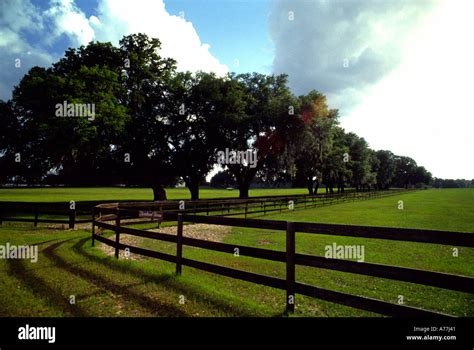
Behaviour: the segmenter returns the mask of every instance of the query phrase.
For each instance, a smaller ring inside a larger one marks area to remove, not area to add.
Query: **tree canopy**
[[[298,97],[290,91],[287,75],[269,75],[257,73],[217,75],[203,72],[177,72],[175,60],[160,56],[161,41],[142,34],[124,36],[117,48],[109,43],[93,42],[75,49],[68,49],[63,57],[49,68],[33,67],[15,87],[11,101],[0,101],[0,183],[59,184],[80,186],[126,184],[132,186],[148,186],[153,189],[155,200],[166,199],[165,187],[183,181],[189,189],[193,199],[199,199],[199,187],[218,162],[217,153],[225,151],[235,157],[222,165],[224,172],[216,175],[211,183],[217,186],[238,186],[241,197],[246,197],[251,183],[256,180],[268,186],[284,183],[306,187],[311,195],[323,184],[329,192],[351,186],[359,190],[415,186],[432,183],[431,174],[411,158],[394,154],[387,150],[371,150],[364,138],[340,128],[338,111],[329,107],[325,95],[315,90]],[[257,158],[253,165],[234,155],[251,152]]]

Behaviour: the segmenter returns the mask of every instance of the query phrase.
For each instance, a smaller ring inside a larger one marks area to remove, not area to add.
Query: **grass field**
[[[0,316],[282,316],[284,309],[285,292],[184,267],[182,276],[174,277],[174,265],[154,259],[118,260],[105,254],[99,246],[91,247],[89,230],[68,231],[13,223],[4,224],[0,228],[0,244],[39,244],[40,255],[37,263],[15,260],[0,260]],[[280,213],[261,217],[267,219],[400,227],[407,227],[474,232],[474,189],[454,190],[429,190],[373,200],[341,204],[319,208]],[[460,316],[474,316],[474,298],[471,294],[365,276],[314,268],[298,267],[296,280],[324,288],[396,302],[401,294],[406,304]],[[439,245],[302,234],[298,232],[296,239],[298,252],[324,256],[324,246],[330,243],[365,245],[365,261],[474,276],[474,249],[459,248],[459,257],[453,257],[452,247]],[[184,256],[190,258],[277,277],[284,277],[285,264],[185,247]],[[285,233],[275,231],[235,228],[223,237],[223,242],[284,251]],[[297,295],[295,316],[376,316],[370,313],[339,305]],[[142,247],[175,253],[176,245],[144,239],[139,242]],[[399,200],[403,200],[404,210],[398,210]],[[75,296],[75,304],[70,304],[71,295]]]
[[[72,200],[78,201],[107,200],[153,200],[153,193],[151,188],[135,188],[113,187],[99,187],[95,188],[0,188],[0,201],[50,202],[63,201],[68,202]],[[250,189],[249,196],[282,195],[307,194],[307,190],[302,188],[284,188],[280,189]],[[238,197],[239,193],[238,189],[229,190],[223,189],[200,189],[200,199],[213,198],[227,198]],[[190,199],[190,191],[186,188],[168,188],[166,191],[168,199]],[[319,189],[320,193],[324,192],[324,189]]]

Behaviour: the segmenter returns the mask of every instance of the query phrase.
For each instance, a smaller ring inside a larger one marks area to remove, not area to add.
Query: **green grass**
[[[375,226],[381,226],[474,232],[474,190],[440,190],[423,191],[380,199],[357,202],[306,210],[301,210],[268,216],[265,219]],[[441,245],[404,242],[323,235],[312,235],[297,233],[297,252],[314,255],[324,256],[324,247],[334,242],[339,245],[363,245],[365,249],[365,262],[385,264],[444,272],[470,276],[474,277],[474,249],[459,247],[459,256],[453,256],[453,247]],[[372,297],[394,302],[398,295],[403,295],[407,304],[453,314],[474,316],[474,299],[472,295],[413,284],[320,269],[299,267],[297,274],[303,282],[345,292]],[[266,247],[271,249],[284,250],[285,244],[285,235],[263,230],[256,230],[240,228],[235,228],[232,235],[227,238],[227,243],[259,246],[259,242],[265,241]],[[403,201],[404,209],[398,210],[399,199]]]
[[[40,256],[36,264],[28,261],[10,260],[0,261],[0,288],[2,295],[0,302],[0,316],[201,316],[249,316],[256,313],[271,316],[271,308],[255,304],[251,299],[243,302],[229,290],[220,290],[219,281],[214,280],[216,276],[205,274],[191,274],[178,278],[173,275],[174,265],[156,260],[135,261],[117,260],[106,256],[98,249],[90,247],[90,233],[85,231],[50,231],[17,226],[17,227],[1,227],[0,232],[0,245],[7,242],[18,244],[39,244]],[[69,302],[71,295],[75,296],[76,304],[72,306]],[[181,305],[180,300],[183,295],[185,303]]]
[[[0,244],[39,244],[40,256],[36,264],[26,261],[0,260],[0,316],[268,316],[283,316],[285,292],[184,267],[182,276],[174,277],[174,265],[158,260],[145,258],[139,261],[117,260],[104,254],[99,248],[90,246],[90,232],[84,230],[63,231],[41,227],[34,229],[31,225],[4,223],[0,228]],[[436,229],[474,232],[474,190],[429,190],[372,200],[355,202],[305,210],[301,209],[262,217],[268,219]],[[472,294],[457,292],[431,287],[315,268],[297,267],[297,280],[320,287],[385,300],[396,303],[399,295],[403,295],[406,304],[459,316],[474,316],[474,299]],[[452,257],[452,247],[439,245],[351,238],[297,233],[297,252],[324,256],[324,246],[328,244],[360,244],[365,246],[365,261],[460,274],[474,277],[474,248],[459,248],[459,257]],[[285,274],[285,264],[185,247],[184,256],[194,259],[282,278]],[[252,246],[284,251],[285,238],[283,232],[235,228],[223,239],[226,243]],[[368,312],[297,295],[295,316],[375,316]],[[172,244],[144,239],[140,246],[174,254],[176,247]],[[76,304],[71,306],[68,299],[75,294]],[[403,200],[404,210],[397,209],[399,199]],[[179,304],[181,296],[185,298],[185,304]]]
[[[313,210],[301,210],[264,217],[271,219],[344,224],[414,228],[474,232],[474,189],[446,189],[440,190],[432,189],[391,196],[378,200],[358,201],[340,205],[323,207]],[[399,200],[403,201],[403,210],[398,209]]]
[[[77,201],[108,200],[153,200],[153,193],[151,188],[134,188],[112,187],[82,188],[65,188],[0,188],[0,201],[50,202],[69,201],[73,200]],[[281,188],[283,189],[250,189],[249,196],[278,195],[307,194],[307,190],[302,188],[292,189]],[[237,189],[230,190],[222,189],[212,189],[206,188],[200,190],[200,198],[204,199],[209,198],[225,198],[238,197],[239,193]],[[190,191],[186,188],[168,188],[166,191],[168,199],[190,199]],[[320,189],[319,193],[325,190]]]

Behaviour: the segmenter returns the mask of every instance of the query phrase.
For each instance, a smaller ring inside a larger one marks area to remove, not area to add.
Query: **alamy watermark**
[[[364,262],[365,258],[365,249],[364,245],[337,245],[335,242],[331,245],[325,245],[325,258],[336,259],[355,259],[359,262]]]
[[[67,101],[63,101],[63,103],[59,103],[55,105],[56,112],[55,113],[56,117],[82,117],[86,118],[91,121],[95,119],[95,104],[93,103],[82,104],[76,103],[68,103]]]
[[[34,263],[38,261],[38,245],[27,246],[23,245],[23,246],[10,245],[8,242],[4,245],[0,245],[0,259],[27,259]]]
[[[46,340],[50,343],[55,343],[56,336],[55,327],[41,327],[31,326],[27,324],[23,327],[19,327],[18,332],[18,340]]]
[[[245,151],[240,151],[230,150],[227,148],[223,151],[217,151],[217,161],[219,165],[240,164],[254,169],[257,165],[257,149],[249,149]]]

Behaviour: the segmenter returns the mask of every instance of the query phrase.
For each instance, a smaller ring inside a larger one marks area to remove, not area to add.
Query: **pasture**
[[[284,309],[284,291],[223,277],[186,267],[180,277],[174,275],[174,264],[144,257],[132,256],[117,260],[99,242],[92,248],[90,230],[85,227],[67,231],[43,225],[35,228],[30,224],[4,223],[0,228],[0,244],[39,244],[39,258],[37,263],[17,260],[0,260],[0,316],[282,316]],[[450,190],[430,190],[404,194],[384,198],[309,209],[299,209],[261,217],[267,219],[444,230],[474,232],[474,189],[454,189]],[[472,294],[366,276],[315,268],[297,267],[297,276],[303,282],[329,289],[388,301],[396,303],[402,295],[405,304],[442,312],[457,316],[474,316],[474,299]],[[319,235],[296,234],[296,251],[302,253],[324,256],[325,246],[333,244],[363,245],[365,249],[365,261],[369,262],[445,272],[474,277],[474,248],[460,248],[456,257],[451,247],[441,245]],[[182,255],[197,260],[277,277],[284,276],[285,264],[186,247]],[[222,242],[278,250],[285,250],[285,233],[268,230],[233,228],[211,237]],[[378,316],[372,313],[297,295],[295,316]],[[16,200],[45,201],[44,197],[67,200],[70,189],[28,189],[0,190],[2,200]],[[163,252],[175,251],[175,244],[140,238],[134,245]],[[105,199],[94,189],[93,196],[84,189],[74,190],[77,194],[84,190],[84,199]],[[207,194],[223,197],[226,190]],[[127,195],[142,196],[135,188]],[[270,190],[274,194],[289,194],[279,192],[288,190]],[[185,231],[192,230],[191,226],[185,226]],[[124,199],[150,199],[128,197]],[[187,190],[175,189],[187,194]],[[202,230],[213,231],[210,227]]]
[[[153,201],[153,193],[151,188],[102,187],[79,187],[75,188],[57,187],[45,187],[43,188],[0,188],[0,201],[50,202],[68,202],[72,200],[79,201],[112,200],[138,200]],[[249,196],[284,195],[307,194],[307,190],[300,188],[279,188],[275,189],[250,189]],[[223,198],[231,198],[238,197],[239,193],[238,189],[227,190],[223,189],[203,188],[200,191],[200,199]],[[190,193],[187,188],[167,188],[166,192],[169,200],[178,199],[191,199]],[[319,189],[319,194],[326,191],[323,189]]]

